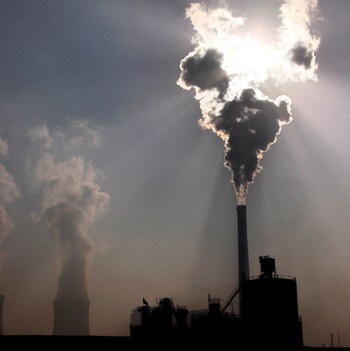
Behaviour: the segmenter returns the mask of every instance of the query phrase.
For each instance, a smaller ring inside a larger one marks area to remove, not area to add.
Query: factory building
[[[277,276],[275,268],[275,260],[268,256],[259,257],[261,268],[261,274],[257,277],[253,277],[242,284],[242,293],[241,316],[242,327],[247,337],[247,344],[249,344],[249,335],[254,335],[255,341],[258,340],[263,345],[293,350],[302,348],[303,344],[302,327],[301,320],[298,313],[297,286],[295,277],[285,276]]]
[[[132,337],[157,337],[161,336],[164,337],[187,336],[189,331],[187,323],[188,309],[184,306],[174,306],[173,299],[165,297],[167,298],[157,298],[157,306],[151,307],[145,299],[143,299],[143,306],[140,306],[133,310],[131,314],[130,333]]]
[[[236,345],[253,346],[258,346],[264,349],[298,350],[303,348],[302,326],[298,311],[297,286],[295,277],[277,275],[274,257],[260,256],[260,274],[255,277],[250,277],[248,247],[247,224],[247,210],[245,205],[238,205],[237,210],[238,272],[239,281],[237,287],[222,306],[220,299],[208,297],[208,310],[196,311],[189,311],[185,308],[175,308],[172,299],[168,298],[158,299],[156,307],[150,308],[145,299],[144,304],[133,311],[130,328],[132,337],[141,337],[146,336],[161,337],[169,335],[188,336],[194,338],[218,340],[235,340]],[[239,301],[239,315],[229,312],[229,307],[237,297]]]
[[[267,255],[260,258],[261,271],[260,275],[243,281],[241,287],[235,290],[223,306],[218,298],[208,298],[208,308],[200,311],[189,311],[184,307],[174,307],[174,301],[170,298],[157,299],[157,306],[151,308],[144,299],[144,305],[132,311],[130,329],[132,337],[156,337],[184,336],[196,339],[223,340],[234,339],[237,345],[252,346],[259,346],[263,348],[277,348],[285,350],[299,350],[303,348],[302,326],[298,311],[296,278],[277,275],[275,268],[275,260]],[[228,307],[238,295],[241,299],[240,315],[228,311]]]

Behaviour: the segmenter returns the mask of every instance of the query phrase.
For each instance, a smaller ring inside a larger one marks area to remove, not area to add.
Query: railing
[[[292,280],[296,281],[296,277],[287,275],[279,275],[276,274],[272,275],[271,279],[275,279],[276,278]],[[261,276],[251,276],[249,280],[266,279],[270,279],[265,276],[263,276],[259,275]]]

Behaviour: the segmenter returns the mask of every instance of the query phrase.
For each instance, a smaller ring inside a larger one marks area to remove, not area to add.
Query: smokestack
[[[6,298],[2,295],[0,295],[0,335],[4,335],[3,332],[3,306],[4,298]]]
[[[238,235],[238,253],[239,283],[240,287],[244,280],[249,278],[250,275],[249,270],[248,244],[247,235],[246,205],[237,205],[237,213]]]
[[[250,274],[249,271],[248,243],[247,236],[247,230],[246,209],[246,205],[237,205],[237,215],[238,237],[238,267],[239,287],[242,288],[242,283],[243,285],[244,280],[249,279]],[[239,305],[240,315],[242,315],[242,296],[243,298],[242,289],[239,290]]]
[[[81,299],[73,299],[71,300],[56,300],[53,302],[54,306],[54,320],[53,335],[90,335],[89,324],[89,309],[90,301]]]

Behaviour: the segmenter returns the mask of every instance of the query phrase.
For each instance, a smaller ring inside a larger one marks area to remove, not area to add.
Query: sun
[[[270,70],[273,66],[276,59],[272,46],[261,43],[253,38],[250,34],[244,37],[230,36],[224,41],[217,42],[216,49],[223,54],[222,67],[227,73],[230,78],[231,83],[233,83],[235,91],[240,90],[245,87],[260,85],[268,79]]]

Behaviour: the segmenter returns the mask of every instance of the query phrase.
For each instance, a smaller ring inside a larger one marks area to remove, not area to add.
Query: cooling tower
[[[3,335],[3,308],[4,296],[2,295],[0,295],[0,335]]]
[[[89,310],[90,300],[76,300],[57,300],[53,302],[54,306],[54,318],[53,335],[90,335],[89,324]]]
[[[238,258],[239,280],[240,287],[244,281],[244,280],[249,279],[250,274],[249,271],[248,243],[247,234],[246,205],[237,205],[237,213],[238,235]]]

